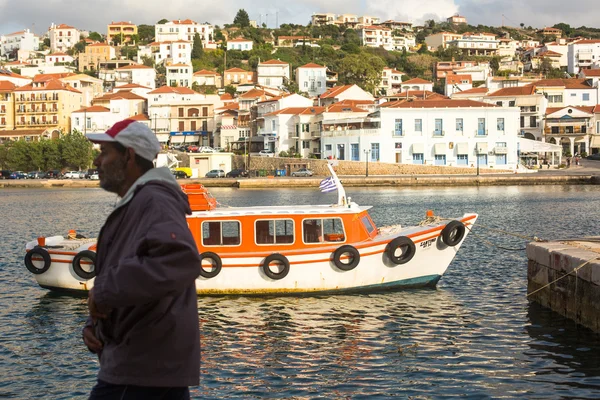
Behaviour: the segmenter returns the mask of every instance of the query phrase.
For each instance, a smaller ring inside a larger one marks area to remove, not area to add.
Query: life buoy
[[[266,276],[272,279],[277,280],[282,279],[288,275],[290,268],[290,264],[288,259],[284,256],[280,254],[275,253],[270,255],[265,258],[262,265],[262,269]],[[275,262],[283,267],[279,272],[273,272],[270,267],[270,264]]]
[[[200,267],[200,276],[207,278],[212,278],[217,276],[220,272],[222,268],[222,261],[219,255],[213,252],[205,252],[201,254],[201,259],[202,261],[207,260],[211,260],[212,270],[205,269],[201,261]]]
[[[390,242],[386,248],[386,253],[391,262],[398,265],[407,263],[413,258],[416,252],[416,247],[413,241],[409,237],[401,236],[394,239]],[[397,250],[401,250],[401,254],[396,255]]]
[[[460,243],[464,236],[466,230],[465,226],[461,221],[453,220],[448,223],[443,229],[441,235],[442,240],[446,245],[451,247],[455,246]]]
[[[350,245],[344,245],[335,250],[333,254],[333,261],[337,268],[343,271],[349,271],[355,268],[359,264],[360,260],[360,254],[356,248]],[[345,254],[350,254],[350,262],[346,263],[341,260],[341,257]]]
[[[45,272],[50,268],[51,262],[51,258],[47,250],[41,247],[36,246],[25,254],[24,262],[26,267],[31,273],[36,274],[41,274]],[[35,255],[42,258],[44,262],[43,267],[39,268],[34,265],[32,260]]]
[[[81,278],[87,280],[94,278],[96,275],[95,265],[96,261],[96,253],[92,251],[88,250],[83,250],[76,255],[73,259],[72,264],[73,270],[76,275]],[[81,265],[81,259],[87,259],[91,260],[92,264],[92,268],[89,272],[83,269]]]

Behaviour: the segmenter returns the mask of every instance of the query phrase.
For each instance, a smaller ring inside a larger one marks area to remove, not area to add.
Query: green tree
[[[142,25],[138,25],[138,31],[139,41],[145,44],[149,43],[154,39],[155,29],[154,25],[150,25],[140,24]]]
[[[92,143],[80,132],[74,129],[73,132],[64,135],[59,139],[60,143],[61,157],[63,162],[63,166],[66,166],[70,168],[79,169],[87,168],[92,163]]]
[[[231,95],[234,98],[237,92],[237,91],[235,87],[230,85],[226,85],[224,89],[225,93],[227,93]]]
[[[553,28],[556,28],[561,30],[566,36],[570,36],[573,32],[573,28],[568,24],[564,23],[561,22],[554,25]]]
[[[0,145],[0,168],[3,169],[7,169],[8,167],[8,155],[11,143],[12,142],[8,142],[8,143]]]
[[[244,9],[239,9],[234,19],[233,23],[241,27],[246,27],[250,26],[250,22],[248,14]]]
[[[164,24],[170,21],[168,19],[164,19],[164,18],[160,20],[156,23],[159,24]]]
[[[490,64],[489,64],[491,69],[495,76],[497,74],[500,66],[500,62],[499,57],[494,57],[490,60]]]
[[[82,53],[85,51],[86,43],[85,41],[78,41],[73,47],[73,54],[77,54]]]
[[[43,163],[40,169],[44,170],[57,169],[62,168],[61,155],[59,144],[59,139],[54,139],[50,140],[41,140],[39,146],[43,155]]]
[[[21,139],[22,140],[15,141],[10,148],[8,154],[8,164],[11,169],[16,170],[29,170],[31,163],[30,153],[29,148],[29,143]]]
[[[50,39],[48,38],[44,38],[43,41],[43,45],[45,48],[49,48],[50,46]]]
[[[203,48],[202,41],[198,32],[196,32],[193,39],[193,46],[191,54],[191,58],[194,59],[198,59],[198,60],[202,58],[204,53]]]
[[[101,34],[97,32],[90,32],[89,36],[87,37],[90,39],[99,42],[103,42],[103,38]]]
[[[140,58],[142,59],[142,64],[146,66],[154,67],[154,61],[151,56],[148,56],[144,55]]]
[[[359,55],[348,55],[342,59],[337,68],[340,83],[345,84],[355,84],[368,92],[373,93],[375,89],[380,83],[382,75],[382,71],[385,66],[385,62],[380,57],[366,53]]]

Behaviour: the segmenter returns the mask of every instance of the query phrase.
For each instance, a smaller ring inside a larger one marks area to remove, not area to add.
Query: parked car
[[[313,172],[310,170],[306,168],[300,168],[300,169],[291,173],[291,176],[296,177],[309,177],[313,176]]]
[[[89,177],[90,180],[99,180],[99,175],[97,169],[96,171],[92,173]]]
[[[189,178],[188,174],[186,172],[179,170],[175,170],[171,172],[176,179],[185,179]]]
[[[44,175],[44,173],[40,171],[32,171],[27,174],[28,179],[43,179]]]
[[[94,168],[95,169],[89,169],[85,171],[84,178],[87,179],[92,179],[90,178],[95,172],[97,175],[98,171],[98,170]]]
[[[204,176],[207,178],[224,178],[226,174],[225,173],[223,170],[217,169],[215,169],[210,171]]]
[[[248,171],[243,169],[234,169],[230,171],[226,174],[227,179],[228,178],[233,178],[244,177],[248,177]]]
[[[79,171],[67,171],[63,176],[64,179],[79,179]]]
[[[189,152],[197,152],[199,151],[199,147],[195,145],[190,145],[186,147],[186,151]]]
[[[198,152],[203,153],[213,153],[217,151],[211,147],[207,146],[203,146],[198,149]]]
[[[0,170],[0,179],[10,179],[10,174],[11,176],[12,171],[8,170]]]
[[[45,179],[60,179],[60,178],[62,175],[60,171],[61,170],[50,170],[46,172],[44,176]]]
[[[600,153],[595,153],[597,154],[592,154],[587,156],[587,159],[592,160],[600,160]]]
[[[27,179],[27,175],[25,172],[21,171],[15,171],[11,173],[9,179]]]
[[[273,151],[264,149],[262,151],[261,149],[258,155],[262,157],[274,157],[275,155]]]
[[[215,147],[212,149],[216,152],[225,152],[225,149],[221,147]]]

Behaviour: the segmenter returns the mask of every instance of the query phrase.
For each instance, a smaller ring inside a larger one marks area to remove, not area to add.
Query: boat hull
[[[356,267],[348,271],[339,269],[333,261],[333,254],[338,247],[349,243],[335,244],[312,250],[283,253],[289,262],[289,273],[281,279],[273,279],[267,276],[263,267],[264,259],[273,252],[242,254],[222,254],[222,268],[218,275],[212,278],[199,277],[196,281],[197,294],[202,295],[291,295],[375,292],[420,287],[434,287],[444,274],[470,231],[477,218],[477,214],[465,214],[460,220],[467,228],[461,241],[454,246],[447,246],[442,239],[441,232],[448,221],[434,223],[429,225],[399,229],[392,234],[381,233],[374,240],[362,243],[352,244],[360,254],[360,261]],[[34,275],[39,285],[50,290],[85,293],[93,287],[94,279],[83,279],[74,272],[72,262],[77,252],[91,247],[87,244],[70,253],[55,254],[50,250],[52,263],[46,272]],[[387,254],[386,249],[390,241],[399,236],[409,237],[414,243],[416,249],[411,261],[398,265],[392,262]],[[28,249],[33,248],[33,244],[29,243]],[[203,263],[205,270],[210,265]]]

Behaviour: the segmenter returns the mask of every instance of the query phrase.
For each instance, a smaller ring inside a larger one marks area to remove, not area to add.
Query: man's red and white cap
[[[161,149],[160,144],[156,136],[149,127],[139,122],[130,119],[126,119],[115,124],[104,133],[92,133],[86,134],[87,139],[95,143],[108,142],[117,142],[128,148],[132,148],[136,154],[145,159],[153,161]]]

